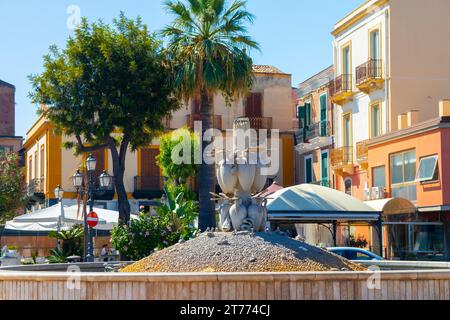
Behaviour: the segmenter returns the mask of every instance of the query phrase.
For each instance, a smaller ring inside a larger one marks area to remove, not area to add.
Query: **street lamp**
[[[74,187],[78,190],[78,189],[82,187],[83,183],[83,176],[80,172],[80,170],[77,170],[77,171],[73,176],[72,178]]]
[[[96,159],[91,153],[86,160],[86,167],[88,175],[88,183],[87,187],[84,183],[84,176],[79,170],[73,175],[72,180],[74,186],[81,195],[82,199],[87,191],[89,195],[89,209],[91,213],[93,211],[94,201],[94,186],[93,175],[95,171],[96,167]],[[85,209],[83,213],[84,217],[84,229],[85,241],[84,245],[85,259],[86,262],[94,262],[93,249],[93,240],[92,229],[88,227],[87,220],[87,213]],[[107,176],[103,178],[104,182],[108,182]]]
[[[96,167],[96,160],[95,158],[91,153],[88,158],[86,160],[86,167],[89,173],[91,173],[95,171]]]
[[[111,184],[112,177],[105,171],[103,171],[99,178],[100,187],[103,188],[109,187]]]
[[[58,219],[57,228],[57,232],[59,233],[61,229],[61,224],[64,219],[63,199],[64,190],[63,189],[59,184],[55,189],[54,191],[55,197],[59,200],[61,213]],[[57,243],[57,250],[60,251],[60,241],[58,238]]]

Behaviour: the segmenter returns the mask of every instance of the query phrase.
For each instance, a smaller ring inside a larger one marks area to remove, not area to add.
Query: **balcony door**
[[[141,177],[141,190],[160,190],[161,186],[160,169],[156,162],[156,158],[159,154],[159,149],[145,148],[140,151]]]
[[[378,77],[380,76],[379,72],[380,50],[380,34],[379,29],[377,29],[370,32],[370,37],[369,41],[370,45],[369,52],[371,61],[370,66],[371,69],[369,74]]]
[[[323,138],[324,137],[328,135],[327,128],[327,94],[322,94],[320,97],[320,134]]]
[[[351,73],[351,52],[350,45],[346,45],[342,50],[342,74],[345,75],[350,75]]]
[[[313,159],[312,155],[308,155],[310,156],[305,157],[305,170],[304,168],[305,176],[305,183],[308,184],[313,182]]]
[[[263,113],[262,106],[263,98],[262,93],[250,93],[246,100],[245,107],[245,117],[252,118],[261,118],[263,117]]]
[[[329,164],[328,160],[329,156],[328,155],[328,151],[323,151],[321,154],[321,185],[326,187],[330,187],[329,180]]]
[[[342,146],[345,147],[350,147],[353,145],[352,140],[352,126],[351,115],[352,114],[348,113],[343,116],[343,124],[342,128],[343,132],[342,137]]]

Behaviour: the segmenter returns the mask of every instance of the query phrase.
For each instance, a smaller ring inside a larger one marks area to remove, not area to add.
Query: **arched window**
[[[344,184],[345,188],[344,192],[349,195],[351,196],[352,194],[352,180],[351,178],[347,178],[346,180],[345,178]]]

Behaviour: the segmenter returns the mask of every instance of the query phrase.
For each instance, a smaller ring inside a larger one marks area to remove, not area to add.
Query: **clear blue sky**
[[[0,0],[0,79],[16,85],[16,135],[24,135],[37,118],[36,113],[37,107],[31,104],[28,97],[30,86],[27,75],[42,72],[42,56],[48,52],[48,47],[53,44],[63,47],[69,35],[73,32],[67,26],[68,15],[67,10],[70,5],[76,5],[80,8],[82,16],[86,16],[90,21],[100,19],[109,22],[122,11],[129,17],[141,16],[151,30],[158,30],[172,19],[162,8],[162,0],[18,0]],[[251,35],[261,44],[262,52],[254,52],[252,55],[256,64],[268,64],[276,66],[282,70],[293,75],[293,86],[317,72],[332,64],[331,32],[334,23],[365,1],[361,0],[248,0],[248,8],[257,18],[254,25],[250,27]]]

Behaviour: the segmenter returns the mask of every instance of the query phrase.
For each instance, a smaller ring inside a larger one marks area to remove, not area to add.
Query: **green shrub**
[[[111,233],[111,245],[131,260],[139,260],[149,255],[156,249],[162,249],[173,245],[181,240],[187,240],[193,237],[197,232],[194,226],[194,222],[197,216],[198,207],[195,201],[183,199],[185,194],[181,193],[175,198],[173,193],[165,189],[167,199],[166,203],[157,208],[157,215],[141,214],[138,219],[131,220],[128,226],[121,225],[114,227]]]

